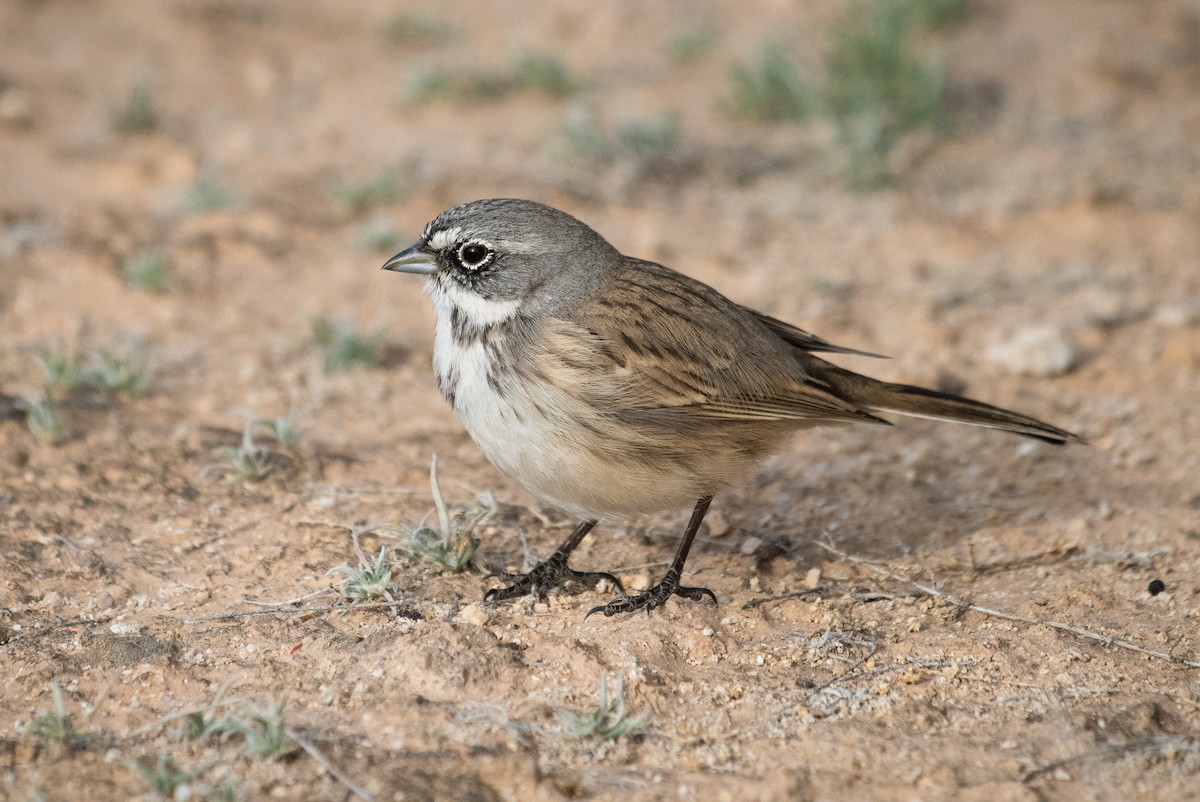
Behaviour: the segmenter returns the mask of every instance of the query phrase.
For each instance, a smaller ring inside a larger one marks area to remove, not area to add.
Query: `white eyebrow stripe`
[[[439,251],[456,244],[464,234],[461,228],[456,226],[448,229],[444,229],[433,233],[428,239],[428,244],[431,249]]]

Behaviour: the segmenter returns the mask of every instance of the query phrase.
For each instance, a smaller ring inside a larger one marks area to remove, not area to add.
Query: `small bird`
[[[492,464],[544,501],[570,512],[582,521],[554,554],[524,575],[503,575],[510,585],[488,591],[486,602],[539,594],[565,582],[610,580],[622,595],[586,614],[653,610],[675,594],[694,601],[716,598],[710,589],[679,584],[689,550],[714,494],[740,483],[793,432],[815,426],[858,423],[888,425],[879,412],[966,423],[1011,432],[1056,444],[1081,440],[1077,435],[1030,417],[981,402],[918,387],[875,380],[835,366],[815,353],[876,355],[838,346],[803,330],[740,305],[705,284],[659,264],[625,256],[585,223],[559,210],[523,199],[484,199],[448,209],[428,224],[418,242],[387,260],[382,269],[423,275],[435,309],[434,367],[440,391]],[[685,507],[695,505],[670,569],[656,586],[631,596],[610,573],[573,571],[567,564],[571,553],[600,519]]]

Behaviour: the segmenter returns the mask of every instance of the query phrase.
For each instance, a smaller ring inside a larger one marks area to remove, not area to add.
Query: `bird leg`
[[[503,580],[512,582],[509,586],[488,590],[484,597],[485,602],[501,601],[535,594],[540,600],[552,588],[571,581],[594,584],[603,579],[612,583],[621,593],[625,592],[622,584],[614,575],[604,572],[581,572],[571,569],[567,563],[569,556],[596,524],[595,520],[581,522],[566,541],[548,558],[524,574],[500,573],[499,577]]]
[[[649,612],[662,604],[674,594],[698,602],[709,597],[716,605],[717,601],[714,593],[709,589],[700,587],[686,587],[679,584],[684,565],[693,541],[712,500],[711,495],[698,499],[676,554],[669,569],[661,582],[643,593],[633,596],[624,595],[603,606],[593,608],[585,615],[585,619],[594,613],[602,613],[607,617],[644,608]]]

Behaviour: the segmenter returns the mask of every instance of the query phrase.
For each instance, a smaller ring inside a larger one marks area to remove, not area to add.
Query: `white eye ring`
[[[459,247],[456,253],[459,264],[467,270],[475,271],[480,269],[494,259],[494,251],[491,245],[481,240],[473,239],[465,242]],[[482,249],[482,255],[478,254]]]

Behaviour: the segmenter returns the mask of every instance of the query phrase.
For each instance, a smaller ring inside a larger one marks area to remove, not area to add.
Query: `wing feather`
[[[608,409],[628,420],[641,414],[647,422],[690,421],[792,422],[798,425],[857,421],[887,423],[844,399],[832,387],[807,373],[793,348],[854,353],[772,319],[750,313],[703,284],[654,263],[632,261],[600,295],[551,323],[540,341],[545,344],[538,355],[539,368],[559,388],[577,388],[580,396],[600,409]],[[653,314],[644,314],[647,298],[659,299]]]

